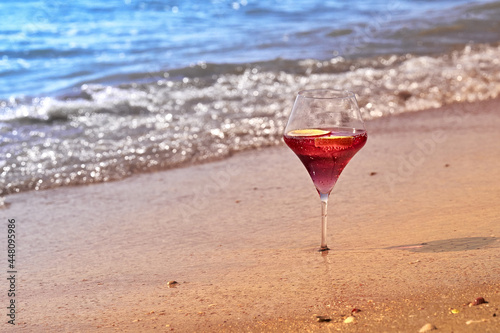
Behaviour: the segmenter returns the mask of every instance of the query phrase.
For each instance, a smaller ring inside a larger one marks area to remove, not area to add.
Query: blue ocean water
[[[113,0],[109,1],[78,0],[72,1],[19,1],[9,0],[0,2],[0,13],[4,13],[0,25],[0,98],[54,94],[91,82],[125,82],[146,77],[151,73],[184,67],[201,62],[222,64],[267,61],[277,59],[328,59],[334,56],[368,56],[376,54],[438,52],[456,44],[496,41],[498,36],[499,12],[498,3],[489,1],[446,0],[365,0],[295,1],[289,0],[255,1],[250,0],[230,1]]]
[[[87,0],[64,1],[6,0],[0,3],[0,141],[0,194],[120,179],[135,173],[164,169],[227,156],[235,151],[280,143],[282,132],[296,92],[303,88],[338,87],[353,89],[357,94],[362,111],[366,119],[453,103],[496,97],[500,91],[500,1],[488,0],[389,0],[231,1],[113,0],[100,2]]]

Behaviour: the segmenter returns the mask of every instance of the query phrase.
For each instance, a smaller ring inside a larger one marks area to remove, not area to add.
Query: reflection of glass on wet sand
[[[379,119],[366,123],[371,136],[362,154],[355,156],[339,181],[330,206],[332,249],[326,258],[317,253],[318,209],[314,190],[301,165],[294,162],[296,157],[283,146],[238,154],[227,160],[163,172],[140,175],[118,182],[18,194],[7,197],[11,205],[3,215],[16,217],[20,248],[19,267],[23,273],[19,327],[29,330],[74,331],[111,330],[117,327],[129,331],[151,331],[160,327],[177,331],[297,331],[339,329],[348,332],[361,328],[374,332],[394,327],[394,331],[417,331],[429,320],[441,330],[466,331],[468,319],[479,329],[491,329],[496,323],[491,311],[499,305],[499,230],[497,204],[500,198],[498,184],[490,180],[500,178],[497,166],[500,118],[496,112],[498,100]],[[393,246],[431,244],[448,239],[478,238],[495,239],[475,249],[439,252],[418,252],[386,249]],[[490,303],[472,307],[462,306],[480,295]],[[354,314],[355,325],[343,323],[355,307],[362,311]],[[315,315],[329,316],[330,322],[317,322]],[[178,281],[177,288],[169,288],[168,281]],[[461,312],[452,315],[450,308]]]

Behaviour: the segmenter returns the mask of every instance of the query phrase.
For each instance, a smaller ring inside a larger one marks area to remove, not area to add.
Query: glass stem
[[[329,249],[326,243],[327,227],[327,210],[329,194],[320,193],[321,204],[322,208],[321,237],[321,246],[319,250],[320,251],[325,251],[329,250]]]

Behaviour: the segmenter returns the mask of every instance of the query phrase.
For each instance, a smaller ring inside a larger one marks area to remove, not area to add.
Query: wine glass
[[[329,195],[342,171],[351,159],[365,144],[367,140],[367,134],[354,93],[346,90],[317,89],[300,91],[297,96],[284,133],[284,141],[303,163],[309,174],[320,196],[322,210],[321,245],[319,251],[325,251],[330,250],[326,244],[327,222],[327,206]]]

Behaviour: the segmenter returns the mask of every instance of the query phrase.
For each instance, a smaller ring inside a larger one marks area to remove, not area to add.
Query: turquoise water
[[[121,179],[136,173],[170,168],[224,157],[241,150],[278,144],[297,91],[306,88],[347,88],[356,92],[365,119],[440,106],[444,104],[493,98],[500,94],[500,2],[490,1],[277,1],[136,1],[132,0],[104,2],[77,0],[72,2],[52,1],[4,1],[0,3],[0,121],[0,194]]]

